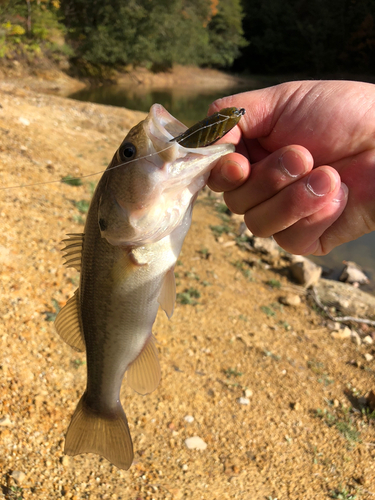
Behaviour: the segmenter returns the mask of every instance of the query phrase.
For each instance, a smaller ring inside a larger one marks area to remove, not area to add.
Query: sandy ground
[[[77,288],[78,272],[63,267],[60,242],[67,233],[82,232],[85,215],[79,209],[90,197],[97,176],[83,178],[81,187],[58,183],[38,185],[34,183],[55,181],[66,175],[86,175],[103,170],[129,128],[145,115],[141,113],[42,95],[5,81],[0,83],[0,225],[2,232],[0,249],[0,498],[23,499],[222,500],[226,499],[265,500],[342,498],[347,499],[373,499],[375,494],[375,428],[364,398],[374,386],[374,361],[366,361],[364,354],[375,354],[372,347],[333,338],[325,320],[308,304],[304,293],[289,281],[283,256],[271,259],[239,247],[231,231],[237,231],[238,221],[221,213],[222,205],[203,192],[195,208],[193,222],[176,269],[178,292],[195,305],[178,303],[171,322],[161,312],[154,327],[162,368],[162,382],[154,393],[143,398],[124,386],[122,397],[134,442],[135,459],[130,471],[120,471],[99,456],[65,457],[62,453],[66,429],[85,384],[85,357],[73,351],[57,336],[51,318]],[[281,306],[279,296],[291,291],[301,295],[302,303],[295,307]],[[188,450],[184,440],[197,435],[208,445],[205,450]],[[31,187],[8,189],[19,184],[35,184]],[[223,230],[211,226],[225,226],[230,233],[217,234]]]

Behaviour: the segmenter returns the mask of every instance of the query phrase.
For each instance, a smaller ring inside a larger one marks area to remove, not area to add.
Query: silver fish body
[[[146,394],[153,391],[160,381],[161,373],[152,331],[159,304],[171,318],[175,301],[174,267],[190,224],[193,204],[198,192],[205,184],[213,164],[218,158],[234,149],[232,145],[223,144],[200,148],[186,148],[171,139],[185,132],[186,127],[174,118],[161,105],[153,105],[147,118],[132,129],[124,140],[98,184],[91,203],[83,235],[71,235],[65,242],[66,264],[80,269],[80,287],[60,312],[55,323],[58,332],[67,343],[78,350],[86,349],[87,363],[87,386],[74,414],[66,436],[65,453],[72,455],[90,452],[101,455],[120,468],[129,469],[133,459],[133,447],[125,413],[120,402],[120,391],[125,372],[128,384],[139,393]]]

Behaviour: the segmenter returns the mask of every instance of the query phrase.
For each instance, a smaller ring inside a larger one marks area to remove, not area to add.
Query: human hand
[[[209,114],[226,107],[244,107],[247,112],[240,122],[224,139],[236,145],[236,151],[220,159],[211,173],[208,184],[214,191],[225,191],[224,198],[230,210],[242,214],[249,229],[257,236],[266,237],[273,235],[278,244],[290,253],[323,255],[342,243],[353,240],[375,229],[375,85],[357,82],[334,81],[318,82],[307,81],[286,83],[273,87],[239,94],[215,101],[209,109]]]

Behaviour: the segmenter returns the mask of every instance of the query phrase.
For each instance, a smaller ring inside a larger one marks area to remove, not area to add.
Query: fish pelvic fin
[[[93,453],[104,457],[118,468],[127,470],[131,466],[134,454],[132,441],[125,412],[119,402],[116,413],[109,416],[100,415],[98,412],[92,410],[85,402],[85,393],[79,402],[71,421],[66,436],[64,453],[71,456],[86,453]]]
[[[68,300],[66,304],[59,312],[55,320],[55,327],[58,333],[64,341],[74,349],[78,351],[85,351],[85,343],[80,312],[79,289],[77,289],[72,297]]]
[[[171,268],[166,274],[164,278],[163,282],[158,299],[160,305],[166,314],[169,319],[172,317],[174,309],[176,298],[176,286],[175,281],[174,268]]]
[[[161,378],[161,372],[154,335],[150,335],[143,348],[140,354],[130,366],[127,372],[127,383],[131,388],[140,394],[144,395],[153,392],[157,387]]]
[[[65,254],[63,257],[65,260],[64,264],[65,266],[74,268],[79,271],[81,270],[81,266],[82,256],[84,237],[84,233],[78,233],[76,234],[69,234],[66,236],[70,237],[61,241],[66,245],[62,250]]]

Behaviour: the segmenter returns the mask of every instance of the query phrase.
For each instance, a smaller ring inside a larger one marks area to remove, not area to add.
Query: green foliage
[[[192,288],[185,289],[184,292],[178,293],[177,292],[176,298],[178,303],[185,305],[196,305],[199,303],[196,299],[200,298],[201,295],[199,291],[194,288],[190,287]]]
[[[81,186],[82,184],[82,180],[79,178],[74,177],[70,175],[67,175],[61,179],[61,182],[73,186]]]
[[[59,4],[58,0],[51,1],[49,0],[3,0],[0,4],[0,57],[7,57],[11,59],[18,58],[25,58],[29,61],[43,53],[56,58],[56,55],[62,54],[68,56],[72,54],[72,50],[64,43],[65,27],[60,23],[59,16]]]
[[[93,65],[124,66],[129,64],[146,66],[157,71],[168,69],[175,63],[184,64],[228,66],[239,53],[239,47],[246,43],[243,37],[241,24],[242,12],[239,0],[221,1],[216,11],[211,0],[160,0],[156,2],[148,0],[95,0],[91,2],[84,0],[62,0],[61,5],[72,42],[79,58]]]

